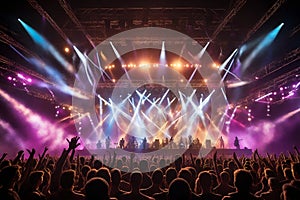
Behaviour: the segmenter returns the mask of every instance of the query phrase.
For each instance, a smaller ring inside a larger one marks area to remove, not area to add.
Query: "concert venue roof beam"
[[[241,1],[237,1],[233,9],[231,10],[230,11],[221,23],[217,28],[212,35],[211,40],[214,40],[216,37],[222,30],[231,19],[243,6],[246,2],[248,0],[239,0]]]
[[[51,25],[60,35],[64,40],[68,42],[69,40],[65,33],[62,30],[55,22],[45,10],[39,5],[37,1],[33,0],[27,0],[34,9],[38,11],[40,15],[46,18],[47,20]]]
[[[256,94],[265,94],[271,91],[275,88],[278,88],[285,83],[286,83],[287,80],[291,80],[300,69],[299,67],[296,68],[288,71],[278,76],[268,81],[260,81],[260,84],[258,84],[254,87],[250,91],[248,96],[239,100],[239,104],[247,103],[247,102],[251,101],[257,97],[258,95]],[[267,78],[280,70],[283,70],[284,67],[288,67],[291,64],[296,62],[300,60],[300,48],[298,48],[293,50],[288,53],[282,58],[273,62],[270,63],[257,73],[256,72],[256,76],[261,75],[258,80],[262,80]],[[276,87],[273,86],[276,85]]]
[[[58,0],[58,1],[61,6],[65,11],[68,16],[69,16],[73,23],[77,25],[84,34],[85,36],[88,40],[92,46],[92,47],[96,47],[95,46],[92,40],[90,35],[86,32],[82,25],[74,13],[72,9],[69,5],[65,0]]]
[[[11,37],[0,30],[0,41],[9,45],[11,45],[23,51],[32,57],[38,57],[37,55],[30,51],[22,45],[16,41]]]
[[[266,13],[255,25],[247,34],[245,38],[242,43],[245,43],[252,35],[254,33],[271,17],[280,7],[286,0],[277,0],[273,5]]]

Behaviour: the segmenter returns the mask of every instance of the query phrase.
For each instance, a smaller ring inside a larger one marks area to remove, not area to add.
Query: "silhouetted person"
[[[106,180],[100,177],[96,177],[92,178],[86,183],[85,188],[85,193],[86,199],[84,200],[118,200],[115,198],[110,198],[109,193],[109,185]]]
[[[119,200],[132,200],[136,199],[143,200],[154,200],[154,198],[153,198],[141,193],[140,190],[140,189],[143,179],[142,173],[138,171],[135,171],[131,173],[130,178],[131,191],[124,194],[120,196]]]
[[[213,191],[214,192],[217,194],[219,194],[223,196],[228,195],[230,193],[234,192],[235,190],[235,188],[233,186],[229,185],[230,180],[230,176],[228,172],[224,171],[220,173],[220,182],[217,187],[214,188]]]
[[[163,192],[163,189],[161,188],[163,180],[163,173],[161,169],[157,169],[153,171],[151,176],[152,184],[151,186],[145,189],[143,189],[140,191],[144,194],[149,195],[147,196],[152,196],[153,194]]]
[[[282,192],[282,188],[280,187],[279,180],[277,178],[273,177],[272,177],[268,179],[269,190],[267,192],[263,192],[261,195],[261,197],[265,200],[280,200],[280,196]]]
[[[124,149],[125,145],[125,141],[124,138],[121,138],[120,142],[119,140],[119,145],[121,149]]]
[[[97,144],[96,142],[97,149],[101,149],[102,145],[100,140],[98,140]]]
[[[235,137],[234,144],[234,146],[237,148],[235,149],[240,149],[240,146],[238,137]]]
[[[168,200],[191,200],[192,198],[192,192],[190,187],[187,181],[181,178],[176,178],[171,182],[168,193]]]
[[[0,198],[4,200],[20,200],[20,198],[18,194],[14,189],[15,188],[15,184],[20,180],[21,176],[19,169],[19,166],[15,165],[11,165],[13,166],[4,166],[0,172]]]
[[[111,177],[112,183],[110,192],[110,196],[113,197],[119,198],[121,195],[125,193],[125,191],[124,191],[119,188],[121,181],[121,171],[119,169],[115,168],[111,170]]]
[[[236,188],[237,191],[229,194],[228,196],[223,197],[223,199],[221,200],[240,200],[238,199],[247,200],[262,200],[262,198],[256,196],[251,193],[250,194],[250,190],[253,180],[252,182],[252,177],[249,171],[247,171],[249,170],[239,169],[234,172],[234,184]]]
[[[189,141],[189,145],[190,145],[194,142],[193,141],[192,135],[189,135],[188,137]]]
[[[192,174],[187,167],[186,168],[182,168],[179,172],[178,174],[178,178],[182,178],[187,181],[188,185],[189,183],[189,188],[191,188],[191,186],[194,186],[194,182],[195,182],[192,177]],[[191,199],[194,200],[199,199],[199,196],[195,193],[192,191],[191,192]]]
[[[146,149],[147,141],[146,137],[144,137],[142,144],[142,148],[145,150]]]
[[[173,149],[174,144],[174,140],[172,136],[169,141],[169,148],[172,149]]]
[[[39,190],[40,186],[43,182],[44,171],[32,171],[29,176],[29,188],[25,191],[24,192],[23,196],[21,196],[21,199],[24,200],[46,200],[46,196]]]
[[[200,198],[198,199],[204,200],[208,199],[213,200],[221,200],[222,198],[222,196],[218,194],[211,192],[212,185],[212,181],[210,173],[207,171],[202,171],[198,176],[197,180],[196,181],[196,186],[200,188],[201,192],[199,195]]]
[[[110,148],[111,140],[109,136],[108,135],[105,142],[106,144],[106,149],[109,149]]]
[[[300,164],[299,162],[297,163],[293,163],[292,166],[292,172],[294,179],[289,183],[284,184],[282,188],[283,190],[283,196],[284,200],[294,200],[299,199],[300,195]]]
[[[102,168],[98,169],[95,176],[98,177],[105,179],[106,181],[109,185],[110,187],[111,183],[111,175],[109,169],[105,167],[100,167]]]
[[[163,200],[167,199],[168,191],[170,185],[172,181],[176,178],[177,178],[177,172],[175,168],[171,167],[170,167],[166,170],[165,174],[166,178],[165,177],[166,184],[165,182],[166,189],[162,192],[153,194],[153,197],[157,200]]]
[[[50,199],[53,200],[61,199],[66,200],[84,200],[85,198],[85,196],[84,195],[74,191],[73,188],[74,188],[75,180],[75,171],[70,169],[69,170],[65,170],[62,174],[60,178],[60,189],[52,195]]]
[[[220,144],[220,148],[224,149],[225,147],[224,140],[221,135],[219,140]]]

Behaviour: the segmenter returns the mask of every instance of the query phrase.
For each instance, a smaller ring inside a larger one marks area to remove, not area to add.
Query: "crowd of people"
[[[159,160],[152,157],[138,160],[133,152],[129,157],[123,156],[119,157],[115,154],[108,159],[102,160],[92,155],[87,157],[76,154],[76,149],[79,145],[79,137],[75,136],[68,141],[68,149],[63,149],[60,156],[49,155],[47,146],[40,156],[35,149],[27,149],[27,152],[19,151],[15,157],[8,159],[7,153],[3,153],[0,159],[0,200],[107,200],[111,199],[128,200],[142,199],[151,200],[193,200],[197,199],[210,200],[239,200],[260,200],[295,200],[300,198],[300,155],[298,149],[294,147],[295,152],[291,152],[287,154],[261,156],[256,149],[251,157],[239,157],[234,153],[231,158],[224,158],[216,151],[213,156],[207,158],[190,155],[176,155],[173,162],[168,163],[163,157]]]

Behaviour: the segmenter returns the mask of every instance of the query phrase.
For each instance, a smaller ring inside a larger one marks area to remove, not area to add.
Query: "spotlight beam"
[[[123,67],[124,63],[124,62],[121,56],[111,41],[109,42],[116,56],[120,62]],[[126,69],[127,68],[123,68],[127,78],[131,83],[131,79]]]
[[[162,97],[158,105],[161,105],[163,101],[167,95],[170,89],[167,89],[167,90]]]

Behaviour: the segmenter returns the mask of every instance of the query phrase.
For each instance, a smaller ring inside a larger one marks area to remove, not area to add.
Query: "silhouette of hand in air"
[[[79,143],[78,142],[80,138],[79,136],[76,136],[72,138],[71,139],[70,141],[67,137],[67,140],[69,144],[69,150],[75,149],[81,144]]]

